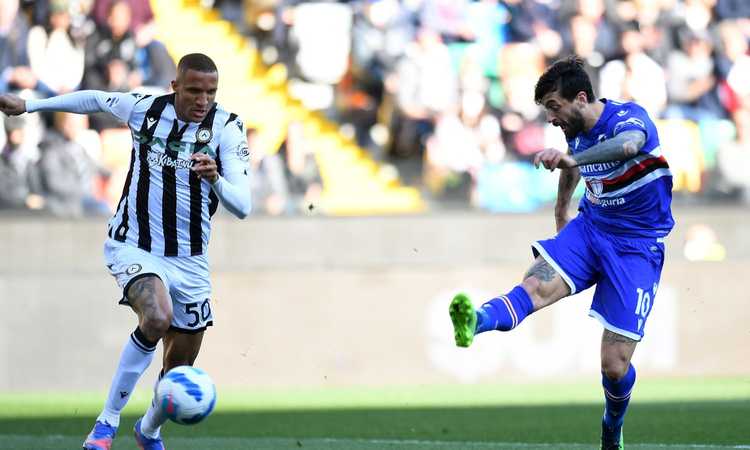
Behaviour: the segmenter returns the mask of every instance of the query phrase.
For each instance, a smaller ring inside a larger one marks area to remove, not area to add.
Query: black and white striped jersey
[[[192,164],[191,155],[196,152],[206,152],[217,161],[219,174],[232,180],[230,173],[247,176],[249,155],[245,131],[241,120],[215,103],[201,123],[183,122],[177,118],[174,106],[174,95],[153,96],[130,93],[107,93],[104,102],[106,110],[128,124],[133,140],[130,165],[117,210],[109,223],[108,232],[110,238],[133,245],[154,254],[168,256],[192,256],[205,254],[210,235],[210,219],[216,210],[219,201],[209,182],[198,178],[191,168]]]

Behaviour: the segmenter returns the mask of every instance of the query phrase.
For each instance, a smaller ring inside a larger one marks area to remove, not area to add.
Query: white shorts
[[[132,283],[143,276],[154,275],[162,280],[172,300],[173,316],[171,329],[187,333],[197,333],[213,325],[213,320],[210,300],[211,286],[207,259],[205,255],[177,257],[166,257],[152,254],[134,246],[111,239],[107,239],[104,246],[104,254],[107,267],[123,292],[121,304],[129,305],[126,295],[128,289]]]

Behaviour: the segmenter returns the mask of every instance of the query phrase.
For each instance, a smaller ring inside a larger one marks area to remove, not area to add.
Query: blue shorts
[[[645,323],[651,310],[658,286],[664,261],[665,248],[662,238],[636,238],[610,234],[599,230],[579,215],[568,223],[555,238],[538,241],[532,245],[535,256],[541,255],[560,275],[570,288],[572,295],[597,284],[589,315],[599,320],[605,329],[638,341],[643,337]]]

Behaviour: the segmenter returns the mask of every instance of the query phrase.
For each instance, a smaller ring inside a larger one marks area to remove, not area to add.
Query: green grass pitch
[[[169,450],[282,450],[286,449],[341,450],[403,449],[416,450],[597,449],[602,403],[599,384],[595,381],[587,384],[527,384],[377,388],[345,388],[249,391],[219,390],[217,409],[204,423],[189,428],[168,423],[163,432]],[[644,379],[638,381],[626,422],[626,448],[631,450],[750,449],[750,378],[718,379],[680,378],[665,380]],[[79,448],[84,436],[88,432],[104,398],[104,393],[15,394],[0,394],[0,450],[51,450]],[[132,434],[132,425],[149,401],[148,392],[138,392],[126,409],[113,450],[136,449]]]

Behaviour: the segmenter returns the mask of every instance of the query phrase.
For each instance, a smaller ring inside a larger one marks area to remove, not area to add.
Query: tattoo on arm
[[[543,282],[548,282],[552,280],[556,274],[556,272],[553,267],[542,258],[540,256],[535,262],[525,275],[524,279],[525,278],[534,277]]]
[[[632,339],[605,329],[603,335],[602,340],[607,343],[611,344],[618,343],[637,343],[638,341]]]
[[[637,150],[641,149],[645,142],[646,136],[642,131],[636,130],[629,130],[616,135],[610,139],[595,145],[580,153],[572,155],[578,166],[593,163],[617,161],[626,160],[631,158],[637,154]]]

